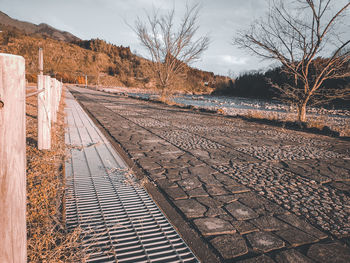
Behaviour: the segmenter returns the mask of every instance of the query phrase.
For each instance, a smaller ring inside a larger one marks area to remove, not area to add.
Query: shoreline
[[[122,95],[133,98],[176,106],[182,108],[191,108],[195,110],[204,111],[212,113],[217,113],[223,115],[241,118],[249,120],[256,121],[276,126],[281,126],[285,128],[291,128],[294,130],[304,131],[319,134],[348,139],[350,136],[350,111],[346,110],[329,110],[322,108],[309,108],[307,115],[308,119],[306,123],[299,124],[296,120],[296,112],[291,112],[289,106],[279,103],[272,106],[267,105],[268,108],[263,108],[253,107],[249,108],[227,107],[221,105],[211,106],[201,106],[179,103],[173,100],[169,101],[162,101],[156,91],[136,88],[114,87],[101,87],[99,88],[88,86],[88,88],[114,94]],[[217,101],[218,97],[209,94],[200,95],[177,94],[173,97],[180,96],[206,96]],[[238,100],[252,100],[252,103],[245,103],[250,105],[254,104],[254,101],[258,101],[261,103],[268,103],[268,101],[255,99],[250,99],[239,97],[234,97]],[[234,98],[226,97],[221,97],[224,99],[229,100]],[[139,96],[134,94],[146,95],[148,96]],[[198,100],[206,100],[203,98],[197,99]]]

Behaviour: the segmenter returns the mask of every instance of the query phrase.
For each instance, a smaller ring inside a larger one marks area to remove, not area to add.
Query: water
[[[270,101],[255,99],[236,97],[229,97],[205,95],[175,95],[172,99],[177,103],[189,106],[192,106],[214,110],[222,109],[227,113],[231,114],[235,114],[246,113],[251,110],[255,110],[267,112],[285,113],[292,112],[296,113],[296,109],[291,107],[291,106],[280,103],[274,100]],[[350,118],[350,111],[346,110],[331,110],[320,108],[308,107],[308,113],[313,114],[317,116],[324,115],[331,117]],[[138,98],[149,99],[158,98],[159,96],[154,93],[147,93],[125,92],[130,96]]]

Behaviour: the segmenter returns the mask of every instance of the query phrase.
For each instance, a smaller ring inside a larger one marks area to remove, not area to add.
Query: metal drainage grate
[[[69,93],[66,100],[67,123],[66,142],[70,148],[70,156],[66,163],[66,217],[68,228],[72,229],[78,226],[83,230],[82,239],[82,246],[88,258],[86,262],[200,262],[194,255],[143,188],[135,184],[132,180],[132,175],[121,158],[117,155],[101,133]]]

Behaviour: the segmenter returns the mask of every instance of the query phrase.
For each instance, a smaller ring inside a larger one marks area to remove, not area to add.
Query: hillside
[[[150,69],[150,61],[136,55],[131,52],[129,47],[118,46],[111,44],[99,39],[81,40],[67,32],[63,32],[43,24],[37,25],[12,19],[3,13],[0,13],[0,28],[3,32],[0,35],[0,52],[21,55],[26,59],[27,80],[35,82],[38,71],[38,49],[43,47],[44,55],[44,73],[58,78],[62,78],[64,82],[77,83],[84,83],[86,74],[88,79],[88,84],[98,84],[112,86],[119,86],[149,88],[153,88],[155,83],[153,74]],[[226,77],[216,76],[211,72],[207,72],[196,69],[190,67],[186,67],[185,76],[178,80],[176,89],[188,92],[211,92],[215,83],[226,81]],[[66,38],[59,37],[61,33],[65,33]],[[209,86],[205,85],[209,82]]]
[[[16,28],[28,34],[40,34],[41,36],[48,37],[58,40],[68,42],[80,40],[79,38],[68,32],[59,30],[52,27],[44,23],[42,23],[38,25],[31,23],[17,20],[12,18],[6,14],[0,11],[0,24]]]

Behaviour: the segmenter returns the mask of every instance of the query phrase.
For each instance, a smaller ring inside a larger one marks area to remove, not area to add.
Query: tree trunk
[[[301,101],[298,105],[298,121],[301,122],[306,122],[306,109],[307,101],[309,100],[303,100],[305,101]]]

